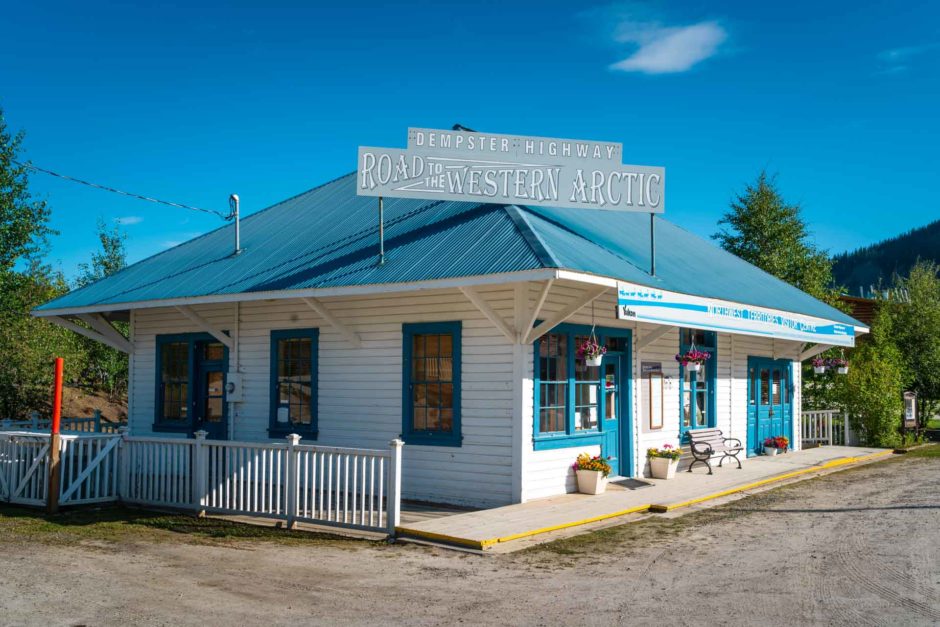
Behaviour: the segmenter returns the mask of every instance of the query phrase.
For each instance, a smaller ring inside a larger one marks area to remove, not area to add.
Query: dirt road
[[[940,621],[940,457],[905,458],[857,468],[755,495],[719,507],[674,518],[654,518],[552,543],[510,555],[476,556],[411,545],[380,545],[336,541],[313,546],[256,543],[209,545],[185,541],[85,541],[66,547],[20,540],[0,541],[0,621],[3,625],[192,624],[256,625],[287,624],[469,624],[589,624],[734,624],[933,625]]]

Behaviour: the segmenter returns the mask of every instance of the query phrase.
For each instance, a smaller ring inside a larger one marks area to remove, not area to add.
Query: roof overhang
[[[569,270],[549,268],[493,274],[410,282],[255,292],[247,292],[124,302],[62,308],[34,310],[32,314],[40,318],[71,316],[94,313],[108,314],[111,318],[116,314],[140,309],[273,300],[360,296],[387,294],[493,285],[502,285],[553,280],[561,280],[616,289],[622,281],[616,278]],[[825,323],[834,323],[830,320],[779,310],[784,313],[795,315]],[[869,332],[869,328],[861,325],[845,325],[853,327],[855,336]],[[724,301],[742,307],[756,307],[752,304]],[[738,331],[727,332],[749,334]],[[764,333],[763,337],[773,337]]]

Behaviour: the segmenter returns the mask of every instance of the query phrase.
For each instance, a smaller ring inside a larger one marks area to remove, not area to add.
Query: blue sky
[[[26,156],[39,166],[146,195],[226,211],[228,194],[237,191],[247,214],[355,169],[357,145],[404,147],[408,126],[449,128],[455,121],[482,131],[618,141],[624,144],[624,162],[666,166],[669,200],[665,217],[703,236],[711,235],[730,198],[764,168],[775,173],[787,198],[801,203],[819,245],[837,253],[939,219],[940,4],[933,2],[742,2],[476,2],[338,3],[334,6],[197,2],[181,7],[145,8],[142,3],[11,3],[0,22],[0,102],[10,127],[27,131]],[[97,218],[124,223],[131,262],[220,225],[216,217],[130,200],[35,173],[31,188],[50,203],[55,229],[49,257],[71,276],[94,249]]]

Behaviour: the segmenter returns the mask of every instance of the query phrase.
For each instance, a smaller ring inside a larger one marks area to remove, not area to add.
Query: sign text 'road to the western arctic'
[[[358,195],[483,202],[560,207],[662,213],[665,207],[665,168],[621,164],[622,144],[616,143],[410,128],[407,149],[359,147]]]

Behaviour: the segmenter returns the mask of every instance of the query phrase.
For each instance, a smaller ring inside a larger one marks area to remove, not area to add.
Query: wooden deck
[[[603,495],[566,494],[497,508],[463,512],[445,515],[446,509],[430,510],[421,521],[407,522],[405,514],[397,531],[400,536],[468,549],[484,551],[498,548],[502,551],[529,545],[533,536],[540,536],[540,542],[552,539],[551,533],[637,514],[669,511],[781,481],[808,478],[817,473],[844,466],[879,459],[891,454],[891,450],[840,446],[836,447],[822,447],[771,457],[755,457],[744,460],[742,470],[733,463],[718,469],[717,464],[713,475],[708,475],[705,468],[698,468],[692,473],[680,472],[674,480],[648,480],[654,487],[631,489],[611,485]]]

